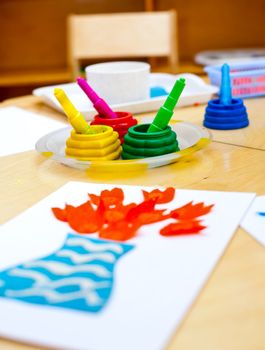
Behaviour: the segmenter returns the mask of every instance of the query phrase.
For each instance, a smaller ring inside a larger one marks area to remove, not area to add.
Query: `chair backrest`
[[[67,35],[68,41],[68,63],[75,77],[79,73],[79,61],[83,59],[99,59],[122,58],[145,57],[167,57],[171,66],[175,67],[178,61],[177,54],[177,34],[176,13],[173,9],[169,11],[156,12],[119,13],[115,14],[85,15],[72,15],[68,17],[68,22],[67,27],[68,31]]]

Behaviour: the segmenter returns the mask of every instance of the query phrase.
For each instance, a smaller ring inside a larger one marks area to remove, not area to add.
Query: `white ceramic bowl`
[[[86,78],[88,82],[99,95],[109,104],[117,104],[145,100],[149,98],[150,91],[149,90],[149,82],[150,66],[148,63],[135,61],[118,61],[114,62],[101,63],[88,66],[85,70],[86,74]]]

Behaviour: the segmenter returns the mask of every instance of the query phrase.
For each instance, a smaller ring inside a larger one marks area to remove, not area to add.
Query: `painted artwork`
[[[0,231],[0,313],[5,322],[0,323],[0,336],[16,339],[52,348],[72,349],[159,350],[165,347],[218,261],[255,195],[251,193],[236,193],[177,189],[111,185],[80,182],[70,182],[3,226]]]
[[[0,272],[0,296],[20,300],[29,303],[66,308],[91,312],[98,312],[104,307],[110,296],[113,284],[114,274],[114,268],[117,261],[123,254],[132,249],[132,246],[83,237],[73,234],[68,234],[65,242],[61,249],[46,257],[24,263]]]
[[[53,213],[58,220],[68,223],[70,227],[80,233],[93,233],[98,232],[99,238],[123,241],[128,240],[134,237],[142,226],[164,221],[170,219],[173,221],[161,229],[159,233],[164,236],[169,236],[192,234],[197,234],[207,227],[202,225],[200,217],[209,213],[212,209],[213,205],[205,206],[204,202],[194,204],[190,202],[180,207],[167,211],[167,204],[173,200],[175,196],[175,189],[170,187],[163,190],[156,189],[151,191],[142,190],[143,198],[141,202],[137,204],[132,202],[124,206],[124,191],[120,188],[115,188],[110,191],[106,190],[101,191],[99,196],[92,193],[88,194],[89,199],[77,207],[67,204],[63,209],[59,208],[52,208]],[[160,209],[156,208],[160,205]]]
[[[242,228],[246,231],[260,243],[264,246],[265,246],[265,196],[260,196],[256,197],[249,209],[246,215],[243,219],[241,223]]]

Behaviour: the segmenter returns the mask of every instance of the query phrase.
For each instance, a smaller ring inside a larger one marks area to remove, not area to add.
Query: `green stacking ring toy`
[[[152,133],[147,133],[150,124],[140,124],[142,125],[137,125],[130,128],[124,138],[123,150],[121,155],[123,159],[132,159],[150,157],[162,155],[169,153],[175,152],[179,150],[176,134],[171,128],[172,127],[168,126],[163,130],[158,132]]]
[[[152,123],[133,126],[130,128],[124,138],[123,149],[121,155],[123,159],[132,159],[150,157],[158,156],[179,151],[179,148],[176,134],[168,124],[173,115],[176,104],[185,86],[185,79],[181,78],[176,81],[169,95],[163,105],[158,111]]]

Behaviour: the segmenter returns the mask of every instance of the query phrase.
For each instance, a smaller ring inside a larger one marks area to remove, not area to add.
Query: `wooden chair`
[[[126,13],[90,15],[72,15],[68,17],[67,29],[68,47],[68,62],[73,74],[73,78],[79,74],[80,70],[80,60],[91,59],[112,59],[144,57],[167,57],[170,67],[174,70],[178,64],[177,47],[177,35],[176,12],[173,10],[160,12],[148,12]]]

